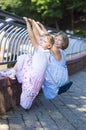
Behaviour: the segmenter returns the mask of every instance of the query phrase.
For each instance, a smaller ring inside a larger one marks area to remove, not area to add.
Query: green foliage
[[[62,15],[63,13],[61,9],[61,4],[59,0],[32,0],[32,2],[35,9],[36,7],[36,11],[38,14],[42,14],[41,15],[44,19],[48,17],[49,18],[56,18],[54,19],[58,18],[62,18]]]
[[[81,11],[86,13],[86,2],[83,0],[60,0],[61,2],[61,4],[62,2],[66,10],[72,10]]]
[[[57,26],[55,27],[58,27],[58,20],[62,18],[63,16],[63,11],[61,7],[61,3],[60,0],[32,0],[32,5],[33,11],[35,8],[35,12],[34,15],[36,19],[37,20],[41,21],[47,24],[48,22],[48,25],[52,24],[52,23]],[[53,19],[53,22],[52,21]]]
[[[1,0],[0,1],[1,6],[2,4],[1,9],[5,10],[9,10],[7,9],[11,10],[11,9],[19,7],[21,5],[21,1],[19,0],[13,0],[15,1],[11,0],[3,0],[5,1]]]
[[[86,13],[86,2],[83,0],[0,0],[0,9],[8,11],[11,13],[13,13],[20,16],[24,16],[32,18],[45,24],[49,24],[47,25],[50,26],[56,25],[53,27],[57,27],[58,29],[58,25],[59,21],[63,20],[65,16],[70,19],[71,19],[71,22],[68,22],[72,24],[71,25],[72,29],[74,29],[74,14],[75,16],[74,12],[77,12],[78,15],[78,12],[82,12]]]
[[[22,16],[27,16],[29,11],[29,6],[27,5],[30,5],[31,1],[29,0],[24,0],[26,1],[22,0],[0,0],[1,9],[4,10],[8,11],[15,14]]]

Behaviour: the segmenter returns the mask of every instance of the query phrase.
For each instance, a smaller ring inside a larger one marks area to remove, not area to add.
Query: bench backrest
[[[21,17],[14,15],[11,14],[7,12],[3,11],[0,10],[0,65],[13,63],[16,62],[17,55],[18,56],[22,54],[29,54],[27,53],[33,54],[34,50],[34,49],[31,43],[30,42],[29,36],[27,31],[25,22],[22,17]],[[70,43],[68,47],[65,51],[66,51],[67,56],[70,56],[70,59],[72,55],[78,53],[80,55],[81,52],[86,51],[86,38],[82,38],[74,36],[75,35],[70,35],[68,34],[69,39],[69,43]]]

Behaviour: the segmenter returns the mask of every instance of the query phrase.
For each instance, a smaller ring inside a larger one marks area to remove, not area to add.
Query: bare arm
[[[43,35],[45,33],[39,25],[35,20],[32,20],[32,25],[34,30],[35,28],[39,33],[39,35]]]
[[[32,22],[32,26],[35,37],[37,40],[39,45],[39,40],[41,35],[45,34],[49,33],[48,32],[45,28],[40,22],[36,22],[35,20],[31,20]]]
[[[32,20],[32,26],[35,37],[37,40],[39,45],[39,40],[41,35],[45,34],[44,30],[43,30],[35,20]],[[48,32],[47,31],[47,33],[48,33]]]
[[[35,37],[33,30],[31,26],[31,21],[25,17],[24,16],[25,23],[26,21],[27,28],[31,42],[35,49],[39,48],[38,47],[38,43]]]
[[[31,20],[32,27],[33,29],[34,35],[38,43],[39,43],[40,36],[44,33],[41,33],[41,29],[40,28],[36,22],[35,20]]]
[[[42,23],[38,22],[36,23],[39,25],[41,29],[44,33],[48,33],[48,32]]]

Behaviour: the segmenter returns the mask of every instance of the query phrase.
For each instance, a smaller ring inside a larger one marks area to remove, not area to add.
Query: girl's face
[[[54,46],[56,46],[58,48],[62,48],[64,44],[64,41],[62,36],[60,35],[59,35],[55,37],[55,41]]]
[[[45,36],[44,36],[40,38],[40,46],[41,46],[45,49],[50,49],[52,46],[52,44],[50,44],[47,37]]]

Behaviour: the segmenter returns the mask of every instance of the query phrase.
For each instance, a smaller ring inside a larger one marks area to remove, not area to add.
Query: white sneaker
[[[14,80],[15,78],[16,80],[15,74],[16,76],[16,72],[13,68],[11,69],[10,69],[6,71],[1,71],[0,74],[4,77],[9,77],[9,78]]]

